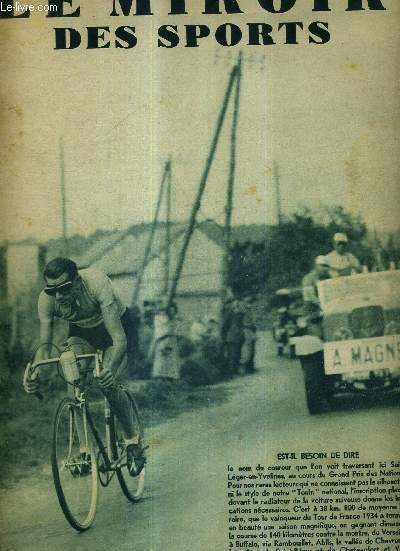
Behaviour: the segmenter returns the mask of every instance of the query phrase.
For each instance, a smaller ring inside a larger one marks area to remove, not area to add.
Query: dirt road
[[[151,449],[145,497],[141,503],[134,505],[127,503],[115,480],[107,490],[101,489],[98,511],[94,526],[84,534],[77,534],[67,524],[59,509],[50,475],[45,481],[20,484],[1,495],[1,550],[6,551],[36,550],[41,551],[132,550],[151,551],[224,551],[226,547],[226,472],[228,464],[275,463],[277,451],[359,450],[363,459],[374,458],[389,458],[400,457],[400,445],[397,437],[400,413],[394,398],[380,400],[379,404],[357,400],[353,409],[346,401],[340,402],[336,411],[311,417],[306,410],[301,370],[297,362],[275,357],[275,350],[268,335],[260,335],[257,374],[236,379],[224,384],[228,397],[224,403],[186,413],[153,429],[149,435]]]

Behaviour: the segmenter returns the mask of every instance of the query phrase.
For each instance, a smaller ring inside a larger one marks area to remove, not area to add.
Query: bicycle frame
[[[112,416],[110,405],[106,397],[104,397],[104,415],[106,430],[106,446],[103,442],[91,414],[85,391],[80,388],[79,380],[73,384],[74,388],[74,396],[83,413],[83,428],[85,441],[87,444],[89,437],[87,424],[89,426],[104,462],[105,468],[105,472],[115,472],[120,465],[125,456],[118,457],[118,460],[112,460],[111,439],[111,433],[110,429]],[[85,354],[75,354],[76,361],[90,359],[95,359],[95,364],[94,371],[97,378],[101,372],[101,352]],[[60,357],[38,361],[29,367],[31,377],[35,378],[36,371],[42,366],[56,364],[60,363]],[[111,479],[112,474],[105,483],[100,479],[102,485],[108,485]]]
[[[24,383],[37,377],[39,368],[46,365],[60,364],[63,369],[64,380],[73,387],[73,396],[66,396],[60,401],[54,417],[51,461],[54,484],[60,506],[66,519],[73,528],[80,532],[87,530],[92,525],[96,513],[98,494],[98,482],[106,488],[116,473],[121,490],[128,500],[134,503],[140,500],[144,491],[145,459],[139,472],[132,477],[130,467],[127,462],[126,443],[122,440],[123,430],[119,424],[105,393],[104,400],[105,444],[102,432],[97,429],[95,422],[96,418],[91,412],[88,396],[86,391],[90,383],[84,375],[92,372],[97,377],[101,376],[102,353],[76,354],[72,351],[74,355],[62,356],[39,361],[34,364],[28,364],[24,376]],[[136,404],[126,389],[122,389],[126,394],[140,431],[139,437],[143,435]],[[81,360],[95,360],[94,369],[92,361],[87,365],[76,364]],[[91,477],[88,485],[82,484],[87,476]]]

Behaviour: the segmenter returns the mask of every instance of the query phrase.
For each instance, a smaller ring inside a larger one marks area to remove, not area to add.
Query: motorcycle
[[[296,357],[294,338],[303,334],[305,329],[304,320],[301,309],[302,305],[301,298],[301,292],[297,289],[279,289],[275,294],[275,303],[278,307],[277,312],[277,317],[273,323],[272,334],[277,346],[277,356],[283,356],[286,350],[291,359]]]

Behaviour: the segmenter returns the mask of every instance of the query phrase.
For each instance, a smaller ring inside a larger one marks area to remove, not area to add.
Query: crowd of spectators
[[[241,299],[228,295],[224,301],[221,310],[215,315],[209,314],[196,316],[186,334],[180,331],[180,315],[175,304],[167,310],[159,303],[146,301],[141,314],[136,316],[138,322],[139,344],[136,364],[132,371],[132,376],[144,378],[165,376],[172,379],[185,378],[186,371],[190,372],[189,379],[212,382],[255,372],[254,362],[257,333],[256,325],[253,319],[252,297]]]

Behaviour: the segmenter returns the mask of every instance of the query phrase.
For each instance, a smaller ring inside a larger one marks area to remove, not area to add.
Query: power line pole
[[[376,227],[373,232],[373,251],[375,263],[376,271],[382,271],[383,269],[382,251],[381,245],[380,238],[379,240],[377,229],[376,231]]]
[[[162,201],[164,191],[165,183],[169,175],[171,167],[171,161],[167,160],[165,164],[159,191],[155,213],[151,227],[149,238],[147,242],[143,259],[141,267],[139,271],[135,286],[132,300],[132,304],[135,305],[138,299],[139,294],[145,268],[146,268],[152,247],[156,229],[158,222],[160,209]]]
[[[67,229],[67,215],[66,200],[65,177],[65,170],[64,153],[63,142],[62,137],[60,137],[59,144],[59,150],[60,172],[60,183],[61,205],[62,227],[62,234],[64,253],[65,256],[68,256],[69,252],[68,238]]]
[[[171,247],[171,203],[172,181],[172,162],[170,159],[170,169],[168,173],[166,192],[166,216],[165,239],[165,253],[164,276],[164,296],[167,296],[169,287],[171,257],[170,259]]]
[[[278,165],[275,160],[274,163],[274,169],[273,171],[274,175],[275,189],[276,203],[277,223],[279,227],[282,223],[282,214],[281,195],[280,184],[279,169]]]
[[[236,165],[236,153],[237,133],[239,109],[241,78],[242,54],[240,51],[237,63],[237,71],[232,120],[230,148],[230,159],[228,180],[227,193],[227,201],[225,211],[224,240],[224,247],[225,251],[223,263],[223,278],[222,299],[225,298],[229,284],[229,276],[232,241],[231,237],[232,233],[231,223],[232,217],[234,188]]]
[[[186,254],[195,225],[197,214],[200,208],[202,198],[207,182],[209,174],[215,154],[226,113],[233,86],[236,80],[238,72],[238,67],[236,64],[231,71],[228,84],[217,121],[206,162],[200,181],[197,194],[192,209],[191,214],[186,232],[184,236],[184,242],[178,259],[175,273],[169,291],[167,305],[170,306],[174,299],[183,267]]]

